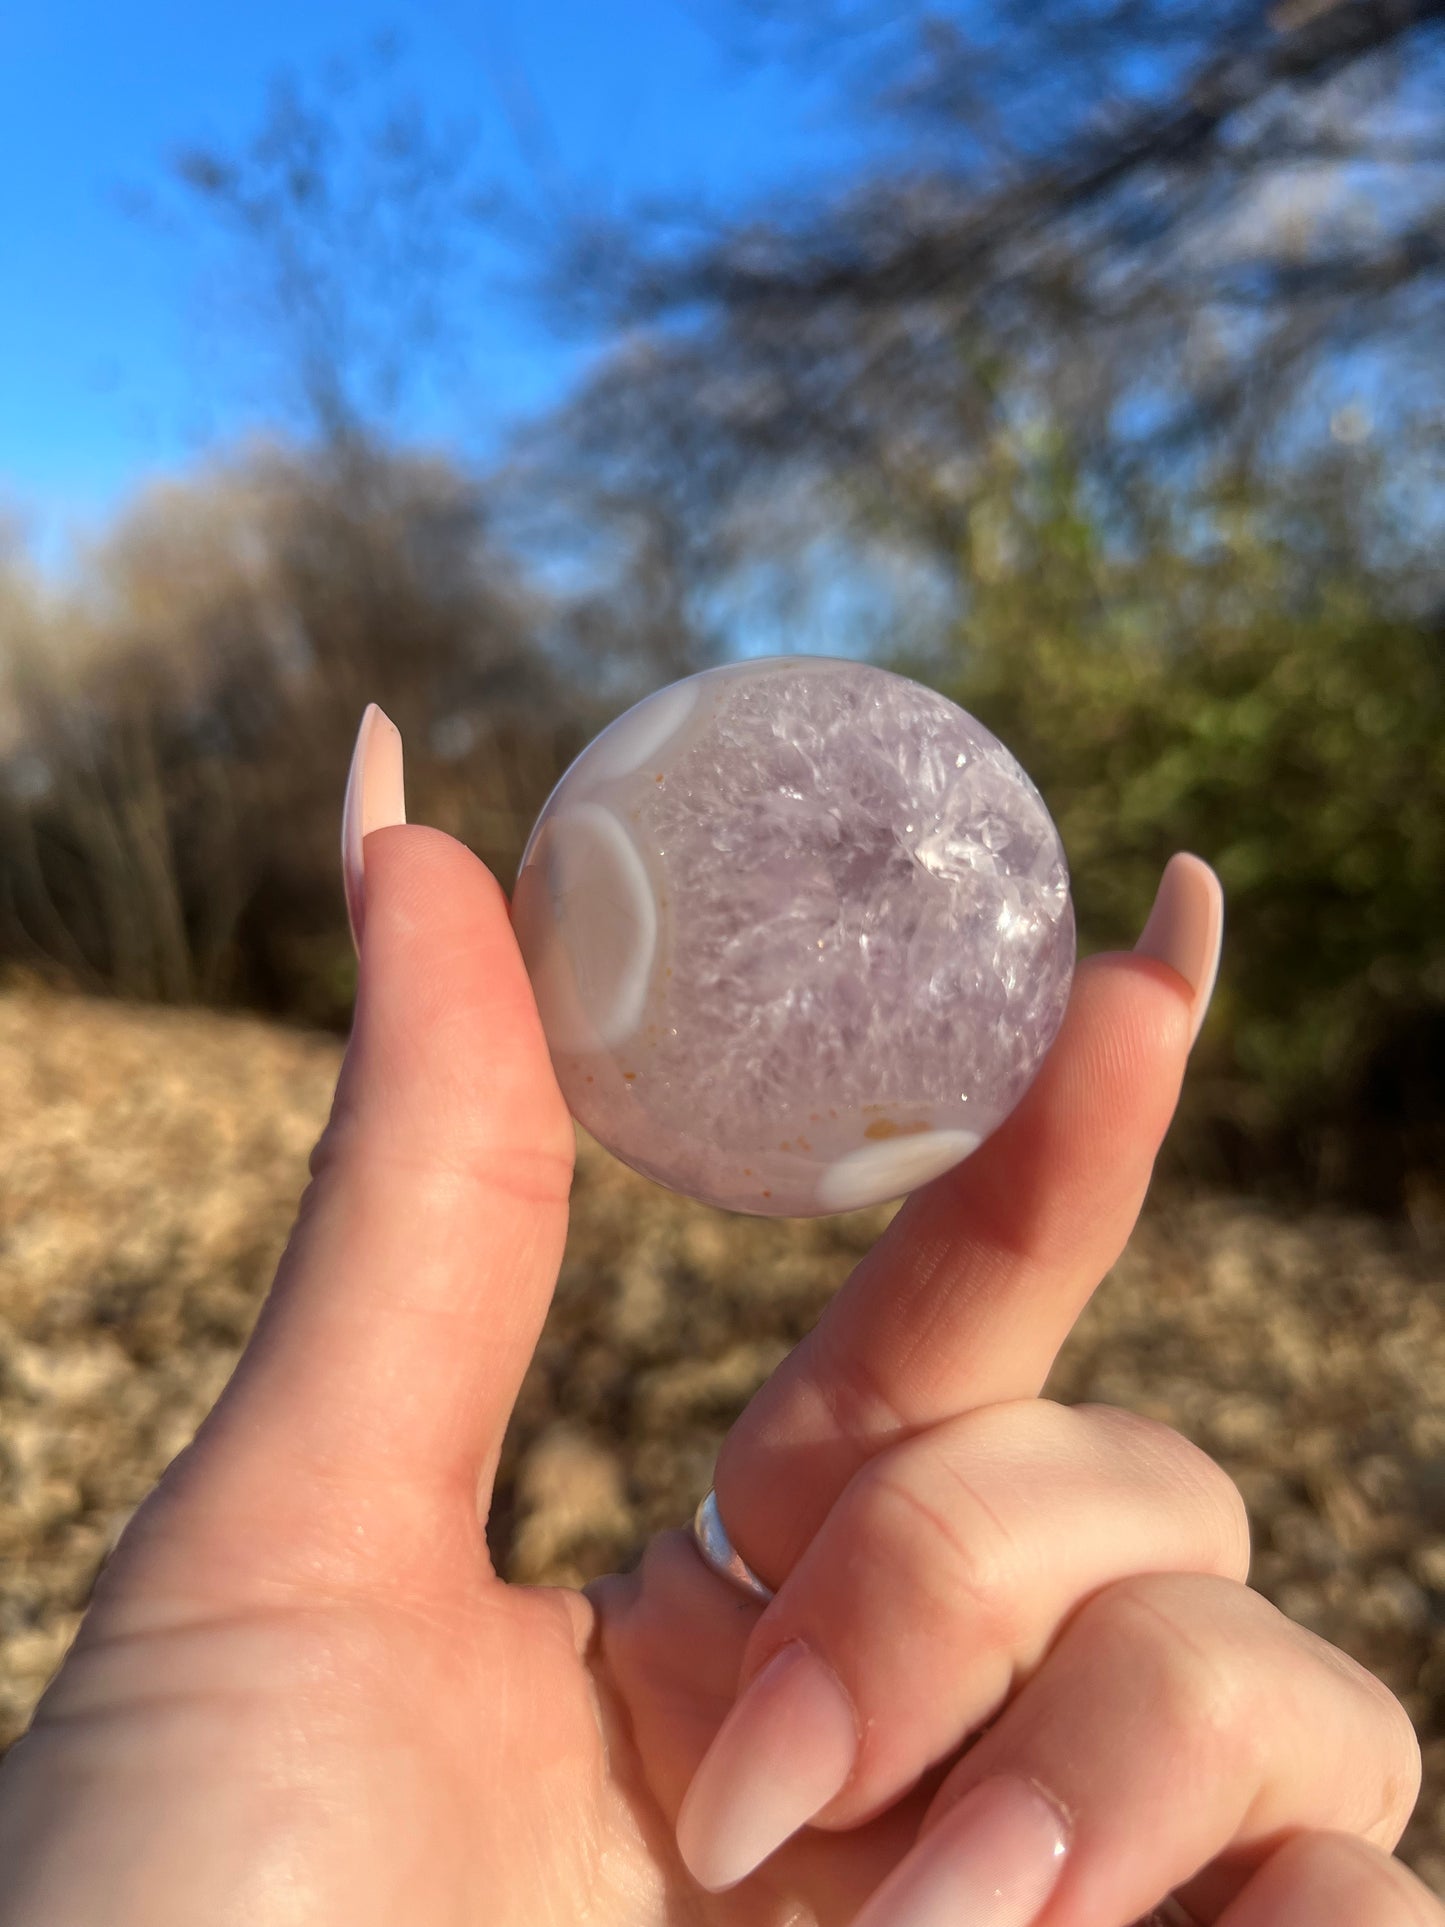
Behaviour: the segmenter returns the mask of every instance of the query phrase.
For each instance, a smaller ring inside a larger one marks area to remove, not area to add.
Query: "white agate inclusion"
[[[860,1208],[888,1198],[900,1196],[937,1177],[972,1153],[982,1140],[976,1133],[959,1130],[934,1130],[863,1147],[837,1160],[822,1174],[817,1187],[817,1204],[825,1211],[842,1211]]]
[[[587,752],[587,775],[590,782],[610,781],[633,773],[658,754],[683,725],[696,705],[698,694],[696,682],[686,680],[663,689],[637,705],[609,726]]]
[[[658,933],[658,916],[651,883],[639,853],[618,817],[597,803],[583,803],[559,813],[548,826],[548,880],[557,932],[569,963],[577,1004],[594,1037],[576,1040],[581,1047],[617,1048],[638,1030],[645,1010]]]

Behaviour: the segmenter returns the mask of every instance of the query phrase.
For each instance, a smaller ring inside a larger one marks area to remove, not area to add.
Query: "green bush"
[[[1162,862],[1177,848],[1195,850],[1217,868],[1228,894],[1226,945],[1215,1006],[1199,1050],[1179,1144],[1193,1162],[1248,1177],[1272,1169],[1397,1203],[1445,1165],[1445,637],[1426,621],[1392,612],[1356,541],[1317,524],[1307,548],[1276,513],[1223,497],[1145,538],[1107,540],[1085,509],[1083,484],[1059,450],[1046,445],[1004,461],[975,502],[962,566],[968,613],[940,656],[908,664],[976,714],[1009,744],[1045,792],[1069,852],[1084,947],[1128,945],[1143,923]]]

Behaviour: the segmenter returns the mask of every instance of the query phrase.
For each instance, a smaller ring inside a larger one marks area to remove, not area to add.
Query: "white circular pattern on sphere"
[[[711,670],[654,694],[612,725],[572,764],[538,820],[520,870],[513,912],[563,1094],[580,1122],[625,1161],[671,1187],[733,1210],[804,1215],[858,1208],[914,1189],[965,1157],[999,1125],[1029,1085],[1062,1020],[1075,954],[1065,853],[1038,791],[1002,743],[936,691],[863,663],[784,657]]]
[[[829,1213],[847,1211],[902,1195],[939,1176],[971,1154],[981,1141],[975,1133],[955,1130],[926,1131],[887,1142],[869,1144],[838,1159],[824,1170],[817,1185],[817,1204]]]
[[[542,1013],[550,1040],[573,1050],[617,1047],[633,1035],[643,1018],[657,938],[657,912],[648,873],[623,824],[604,806],[584,801],[555,814],[548,825],[545,858],[547,887],[557,934],[586,931],[585,944],[563,944],[563,956],[549,958],[549,981],[556,1004]],[[564,966],[568,980],[564,989],[556,980]]]
[[[659,753],[675,735],[697,704],[698,692],[693,679],[688,679],[660,690],[611,723],[586,750],[594,782],[630,775]]]

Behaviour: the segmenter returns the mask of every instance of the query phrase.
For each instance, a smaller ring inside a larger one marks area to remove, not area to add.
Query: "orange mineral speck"
[[[635,1071],[623,1072],[624,1080],[630,1083],[636,1079],[637,1075]]]
[[[771,1189],[764,1189],[761,1195],[765,1198],[771,1198],[772,1194]]]
[[[866,1138],[873,1140],[887,1140],[892,1138],[918,1134],[927,1131],[929,1127],[926,1121],[917,1121],[901,1124],[886,1116],[876,1118],[865,1127],[863,1134]]]

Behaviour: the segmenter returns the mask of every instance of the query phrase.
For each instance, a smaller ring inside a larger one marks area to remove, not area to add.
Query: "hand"
[[[1050,1360],[1135,1221],[1212,977],[1218,887],[1193,859],[1175,860],[1139,950],[1083,964],[1063,1032],[1027,1100],[977,1156],[909,1201],[822,1319],[733,1428],[717,1470],[721,1507],[741,1553],[779,1592],[766,1611],[711,1571],[683,1531],[655,1541],[639,1571],[576,1594],[506,1587],[490,1570],[481,1526],[506,1420],[537,1337],[562,1253],[573,1142],[499,890],[465,849],[433,831],[401,827],[400,743],[374,711],[363,728],[350,806],[352,904],[363,936],[356,1028],[296,1229],[252,1342],[217,1408],[124,1533],[69,1658],[0,1773],[0,1922],[5,1927],[573,1927],[840,1927],[860,1916],[866,1927],[1123,1927],[1177,1889],[1193,1919],[1226,1927],[1443,1927],[1445,1914],[1388,1854],[1413,1802],[1419,1767],[1409,1724],[1379,1684],[1246,1591],[1243,1512],[1222,1474],[1180,1438],[1125,1414],[1038,1401]]]

